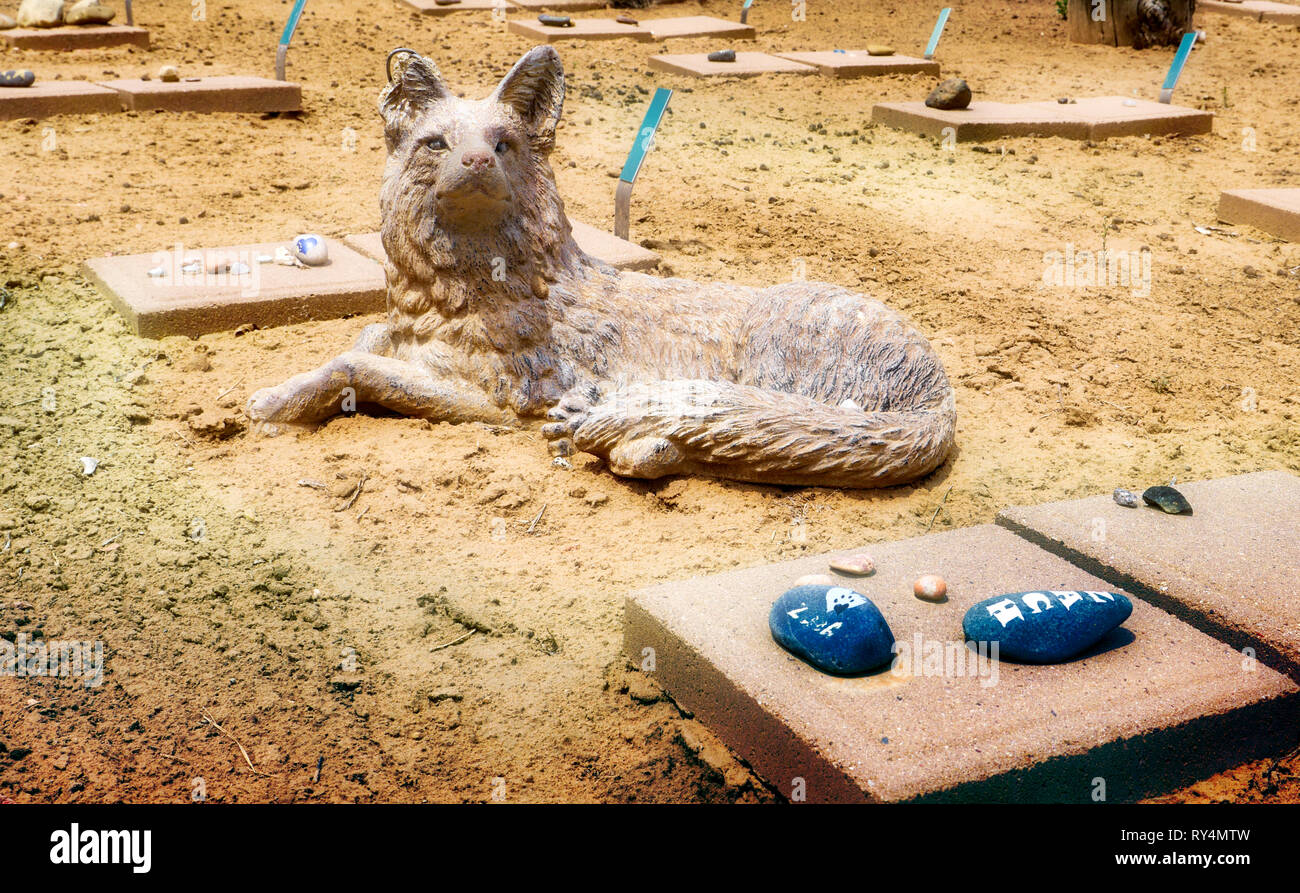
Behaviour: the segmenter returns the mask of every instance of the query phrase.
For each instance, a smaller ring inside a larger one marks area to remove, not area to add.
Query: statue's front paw
[[[547,418],[552,421],[542,426],[542,433],[548,442],[548,451],[555,456],[570,456],[574,451],[573,434],[587,418],[590,411],[590,404],[579,396],[569,395],[547,413]]]
[[[251,395],[245,407],[246,414],[253,423],[268,423],[274,421],[277,415],[283,408],[285,401],[275,388],[264,388]]]

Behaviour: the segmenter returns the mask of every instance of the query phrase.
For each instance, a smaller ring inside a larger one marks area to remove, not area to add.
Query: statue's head
[[[384,121],[389,170],[387,175],[405,203],[418,203],[421,213],[436,218],[436,227],[450,232],[483,230],[497,226],[503,219],[529,213],[555,185],[548,161],[563,104],[565,76],[557,53],[551,46],[538,46],[523,56],[485,100],[462,100],[449,89],[433,61],[407,50],[390,56],[391,81],[381,94],[379,108]]]

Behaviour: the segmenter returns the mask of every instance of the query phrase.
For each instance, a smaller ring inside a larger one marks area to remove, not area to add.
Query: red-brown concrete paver
[[[1260,21],[1282,24],[1300,24],[1300,5],[1275,2],[1271,0],[1244,0],[1244,2],[1226,2],[1226,0],[1201,0],[1197,5],[1197,12],[1205,11],[1250,18]]]
[[[172,111],[257,113],[301,111],[301,87],[295,83],[249,76],[212,76],[168,82],[158,80],[126,79],[99,82],[101,86],[117,91],[123,108],[138,111],[161,110]]]
[[[574,239],[582,250],[589,255],[603,261],[620,270],[643,270],[652,268],[659,263],[660,257],[657,253],[634,243],[620,239],[608,232],[578,221],[570,221]],[[379,231],[346,236],[343,241],[352,248],[381,263],[385,263],[387,258]]]
[[[70,81],[38,81],[31,86],[18,88],[0,88],[0,120],[24,118],[42,118],[55,115],[66,114],[114,113],[121,111],[120,100],[115,92],[88,82]]]
[[[512,0],[513,4],[522,8],[542,12],[552,12],[561,14],[573,11],[584,11],[604,8],[608,5],[606,0]]]
[[[707,59],[707,53],[680,54],[660,54],[649,57],[649,67],[659,71],[700,78],[721,76],[750,77],[768,74],[792,74],[801,75],[816,74],[818,70],[814,67],[766,53],[738,51],[734,62],[714,62]]]
[[[873,109],[872,121],[934,138],[943,138],[945,129],[952,128],[957,141],[980,141],[1034,134],[1072,139],[1100,139],[1128,135],[1211,132],[1212,113],[1184,107],[1124,97],[1094,97],[1067,104],[1057,102],[1007,103],[977,100],[964,110],[942,110],[929,108],[921,101],[877,104]]]
[[[136,333],[144,337],[159,338],[171,335],[193,335],[232,330],[247,323],[265,327],[383,311],[387,293],[384,272],[380,264],[332,239],[326,239],[330,260],[325,266],[300,268],[256,261],[258,256],[273,255],[281,243],[268,243],[195,251],[164,250],[157,253],[99,258],[86,261],[82,269],[98,285]],[[180,267],[191,258],[203,258],[206,264],[224,260],[246,264],[250,271],[245,275],[186,273]],[[159,267],[166,269],[166,277],[150,277],[147,271]]]
[[[52,51],[63,51],[124,46],[135,46],[147,49],[150,45],[148,30],[140,27],[108,24],[104,25],[70,26],[53,28],[16,28],[0,31],[0,40],[17,49]]]
[[[1218,218],[1228,223],[1249,225],[1291,242],[1300,242],[1300,188],[1273,188],[1269,189],[1251,189],[1227,190],[1221,193],[1218,209]]]
[[[1251,647],[1259,659],[1300,679],[1300,600],[1297,596],[1297,575],[1300,571],[1300,477],[1284,472],[1264,472],[1176,485],[1194,507],[1191,515],[1169,515],[1147,506],[1131,509],[1118,506],[1109,495],[1029,507],[1008,508],[999,514],[997,522],[1051,551],[1169,611],[1239,649]]]
[[[612,19],[574,19],[572,26],[564,27],[543,24],[535,19],[513,19],[508,22],[508,32],[544,42],[560,40],[607,40],[624,38],[644,42],[653,40],[651,33],[638,25],[630,25],[618,22]]]
[[[402,5],[425,15],[443,16],[458,12],[473,11],[491,11],[500,7],[512,12],[519,7],[513,0],[461,0],[457,3],[451,4],[440,4],[433,0],[399,0]]]
[[[734,39],[755,39],[757,35],[753,26],[735,21],[703,15],[652,19],[648,18],[640,20],[640,26],[650,32],[655,40],[664,40],[678,38],[711,37]]]
[[[1138,598],[1125,625],[1080,658],[1058,665],[995,664],[998,674],[973,675],[970,654],[961,644],[963,614],[973,603],[996,595],[1038,589],[1112,590],[1099,579],[994,524],[868,547],[878,566],[875,575],[844,582],[870,598],[884,614],[896,638],[932,661],[909,662],[910,671],[844,679],[825,675],[781,649],[771,638],[767,616],[772,602],[801,575],[827,572],[828,560],[862,551],[858,549],[655,586],[626,599],[625,646],[630,660],[643,667],[653,657],[653,676],[678,703],[719,734],[735,752],[788,797],[803,783],[808,801],[910,800],[1091,801],[1104,778],[1106,800],[1127,801],[1170,789],[1257,756],[1293,746],[1298,699],[1296,683],[1257,662],[1247,669],[1236,651]],[[923,573],[939,573],[948,581],[948,602],[936,605],[915,599],[911,583]],[[947,672],[934,672],[943,661],[941,648],[950,654]]]
[[[779,57],[816,67],[821,74],[831,77],[844,78],[866,77],[900,73],[939,76],[941,68],[937,62],[904,55],[874,56],[865,51],[847,51],[842,53],[831,51],[811,52],[784,52],[772,54]]]

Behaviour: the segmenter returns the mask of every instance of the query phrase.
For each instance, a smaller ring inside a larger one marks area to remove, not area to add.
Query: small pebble
[[[1128,98],[1123,101],[1123,105],[1127,107],[1136,107],[1138,103],[1135,99]]]
[[[835,585],[832,576],[825,574],[808,574],[800,577],[793,582],[792,588],[803,586],[818,585],[832,586]]]
[[[88,476],[93,475],[99,464],[99,460],[93,457],[83,456],[80,460],[83,470],[83,475]]]
[[[914,595],[919,599],[932,602],[941,602],[946,601],[947,585],[943,578],[936,575],[925,575],[918,578],[914,583]]]
[[[893,47],[882,45],[867,45],[867,53],[872,56],[887,56],[894,55],[895,51]]]
[[[1140,497],[1131,491],[1121,488],[1116,488],[1113,492],[1113,499],[1120,506],[1132,508],[1138,507],[1141,503]]]
[[[707,55],[707,60],[713,62],[719,62],[734,63],[736,60],[736,54],[734,49],[727,49],[712,52]]]
[[[545,14],[538,15],[538,20],[541,24],[554,27],[572,27],[574,23],[571,17]]]
[[[620,15],[616,17],[616,22],[634,26],[638,24],[638,21],[630,16],[626,15]]]
[[[859,554],[830,561],[830,569],[840,573],[857,576],[866,576],[875,572],[875,564],[869,555]]]
[[[169,65],[162,65],[158,71],[157,75],[159,79],[164,82],[171,83],[178,82],[180,78],[178,70],[175,66]]]
[[[156,267],[147,271],[147,275],[152,278],[161,278],[166,276],[166,269],[163,267]]]
[[[573,467],[571,462],[567,459],[563,457],[555,457],[552,462],[552,466],[564,470],[572,470]]]

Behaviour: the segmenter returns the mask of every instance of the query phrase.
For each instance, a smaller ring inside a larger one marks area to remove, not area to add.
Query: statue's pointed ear
[[[380,95],[379,109],[385,125],[385,135],[390,149],[395,146],[409,125],[427,108],[452,94],[432,61],[411,51],[395,52],[389,56],[390,82]]]
[[[513,108],[524,120],[529,130],[529,136],[535,150],[546,152],[554,147],[555,130],[561,115],[565,90],[563,69],[558,55],[553,47],[547,45],[534,48],[519,60],[498,86],[492,98]]]

